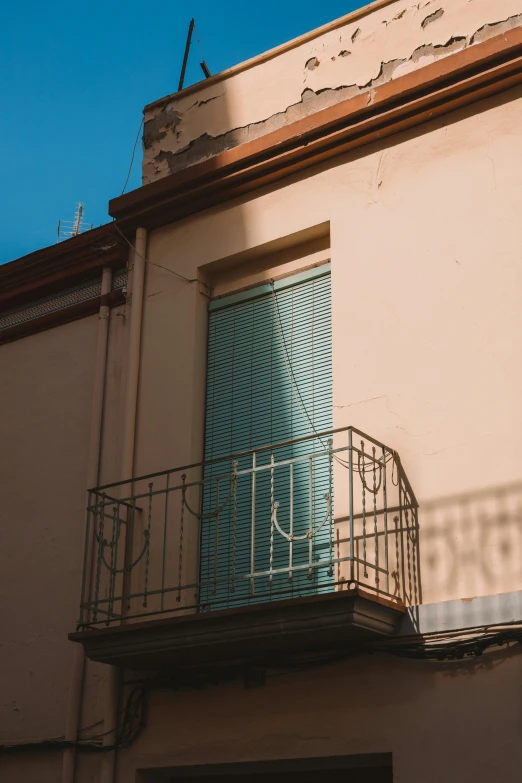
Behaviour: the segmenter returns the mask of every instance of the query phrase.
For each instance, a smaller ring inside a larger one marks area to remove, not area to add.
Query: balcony
[[[242,664],[302,650],[345,649],[377,635],[394,634],[407,606],[419,602],[417,501],[396,452],[352,427],[274,444],[205,463],[194,464],[93,489],[89,495],[80,619],[77,632],[69,637],[83,645],[90,659],[137,669]]]

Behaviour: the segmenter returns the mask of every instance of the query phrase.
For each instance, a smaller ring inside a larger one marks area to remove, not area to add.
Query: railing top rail
[[[135,482],[142,481],[205,466],[233,460],[268,451],[273,450],[305,441],[324,438],[344,432],[351,432],[361,437],[379,448],[383,449],[392,454],[396,454],[395,450],[353,426],[343,427],[314,433],[309,435],[278,442],[228,455],[210,460],[197,462],[161,471],[154,472],[103,485],[89,489],[88,491],[97,494],[103,491]]]

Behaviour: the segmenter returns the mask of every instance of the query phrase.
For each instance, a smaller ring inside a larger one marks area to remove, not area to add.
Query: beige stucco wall
[[[419,3],[412,0],[396,0],[396,2],[370,4],[363,13],[358,11],[291,45],[287,44],[260,58],[263,64],[247,63],[162,101],[146,110],[143,140],[143,184],[147,183],[225,150],[264,135],[319,110],[425,66],[435,60],[498,35],[522,23],[522,3],[518,0],[435,0]]]
[[[80,556],[83,534],[86,473],[97,318],[93,316],[0,347],[0,390],[1,492],[2,546],[0,550],[2,641],[0,648],[0,741],[25,741],[62,736],[72,653],[67,634],[77,621]],[[41,760],[27,759],[28,767],[13,760],[0,761],[7,766],[6,780],[29,780],[29,769],[35,774]],[[57,778],[61,760],[52,757],[42,779],[50,781]]]
[[[394,783],[439,783],[443,780],[470,783],[518,779],[522,756],[520,733],[522,722],[522,654],[503,651],[479,662],[441,664],[379,656],[351,658],[344,662],[294,672],[274,671],[263,688],[245,689],[241,681],[194,690],[153,692],[150,700],[149,727],[132,748],[120,754],[118,782],[154,779],[135,777],[136,771],[162,767],[389,752],[393,754]]]
[[[78,618],[85,515],[87,465],[98,316],[91,316],[0,347],[0,485],[0,514],[2,537],[0,552],[0,743],[35,741],[63,736],[73,651],[66,635],[75,628]],[[120,365],[123,355],[124,319],[115,317],[120,308],[112,310],[104,447],[106,460],[101,476],[114,480],[115,449],[119,468],[121,458],[119,449]],[[31,780],[53,783],[60,778],[61,756],[60,752],[0,758],[0,780],[12,783],[26,783]],[[103,700],[104,667],[89,665],[86,670],[86,691],[82,726],[100,719]]]
[[[218,294],[331,257],[333,286],[334,426],[357,425],[398,451],[421,504],[421,580],[425,602],[503,592],[521,588],[522,304],[521,150],[522,90],[515,90],[240,199],[153,232],[148,243],[135,461],[137,475],[201,459],[203,443],[207,288],[179,279],[173,272],[210,283]],[[520,765],[520,656],[504,654],[485,663],[448,666],[375,658],[359,659],[320,670],[270,679],[265,689],[245,691],[237,684],[199,692],[153,693],[147,729],[136,745],[119,755],[118,781],[134,780],[136,769],[163,765],[392,751],[398,783],[447,779],[482,781],[515,778]],[[3,452],[1,509],[6,541],[2,548],[1,742],[62,735],[72,647],[66,640],[77,619],[96,318],[92,317],[0,348],[2,441],[12,445]],[[391,34],[389,59],[407,57],[422,43],[446,43],[449,32],[468,37],[486,21],[518,13],[517,3],[486,4],[473,0],[460,28],[443,2],[408,11],[389,26],[391,5],[375,29],[404,29],[406,43]],[[128,307],[112,315],[101,480],[118,480],[121,461],[122,390]],[[257,73],[257,94],[245,86],[215,106],[215,132],[258,120],[250,113],[255,102],[261,120],[299,100],[303,84],[294,78],[267,92]],[[332,71],[338,62],[324,57],[344,32],[338,30],[326,40],[288,51],[303,74],[305,55],[317,57],[321,64],[304,75],[312,90],[346,80]],[[58,780],[60,755],[1,760],[0,776],[11,783]],[[101,720],[104,669],[88,665],[82,726]],[[365,41],[370,65],[383,62],[381,35],[364,29],[353,43]],[[79,781],[96,780],[99,758],[81,756]],[[423,29],[419,22],[441,6],[446,12]],[[399,25],[408,19],[422,31],[417,38]],[[303,253],[288,250],[292,235]],[[321,248],[311,242],[320,225]],[[254,78],[253,69],[241,73],[241,79]]]
[[[152,233],[149,239],[136,450],[136,473],[160,470],[202,457],[207,289],[171,274],[210,276],[220,293],[327,256],[332,257],[335,426],[356,425],[398,450],[421,503],[421,575],[425,602],[499,592],[521,588],[520,558],[521,322],[520,250],[520,153],[517,130],[522,112],[522,93],[519,89],[364,151],[298,178]],[[455,679],[426,664],[370,661],[346,664],[334,684],[329,672],[306,679],[306,686],[321,704],[312,716],[299,679],[276,679],[263,691],[223,691],[153,696],[147,730],[135,748],[121,754],[120,780],[132,779],[135,768],[166,764],[393,750],[399,781],[415,782],[427,756],[433,781],[458,760],[460,779],[490,779],[497,763],[503,776],[519,760],[511,744],[519,722],[518,657]],[[81,554],[87,442],[96,318],[91,318],[2,347],[1,409],[15,412],[4,420],[5,435],[14,445],[4,468],[3,514],[15,521],[26,507],[35,545],[9,521],[4,586],[6,627],[2,737],[14,741],[62,734],[71,650],[65,635],[75,627]],[[120,452],[124,339],[129,313],[111,319],[102,481],[118,478]],[[56,755],[3,760],[3,777],[11,783],[27,780],[37,769],[42,780],[55,781],[61,764]],[[103,667],[88,667],[83,726],[101,719],[105,676]],[[291,260],[277,250],[293,234],[299,242],[327,223],[330,249],[313,246]],[[481,740],[501,709],[505,729],[492,746]],[[80,781],[96,778],[99,758],[81,756]],[[473,715],[473,732],[459,733],[465,716]],[[346,681],[347,699],[339,700],[338,683]],[[23,573],[24,562],[31,563],[31,579]],[[437,752],[442,731],[446,752]],[[400,724],[393,710],[401,703]]]
[[[522,375],[520,363],[522,320],[520,189],[522,163],[517,131],[522,115],[521,90],[515,90],[358,153],[240,201],[216,208],[150,234],[149,243],[137,454],[137,472],[163,469],[201,458],[204,409],[205,296],[198,284],[182,282],[164,268],[174,270],[190,279],[204,274],[209,265],[274,245],[283,238],[329,222],[332,263],[334,426],[355,425],[398,451],[421,505],[421,576],[424,602],[509,591],[522,587],[521,491]],[[236,267],[236,288],[252,280],[249,261]],[[278,273],[280,266],[263,272],[265,277]],[[336,503],[336,517],[347,512]]]

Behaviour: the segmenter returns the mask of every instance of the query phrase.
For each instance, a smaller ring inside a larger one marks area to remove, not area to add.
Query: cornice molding
[[[109,201],[109,212],[123,231],[130,232],[139,226],[151,229],[160,227],[280,180],[347,152],[416,126],[522,83],[522,28],[518,27],[506,33],[442,58],[424,67],[320,111],[257,139],[234,148]]]
[[[122,268],[126,266],[129,248],[126,242],[113,224],[109,223],[54,245],[39,250],[0,266],[0,314],[11,309],[64,290],[88,279],[99,276],[103,267]]]

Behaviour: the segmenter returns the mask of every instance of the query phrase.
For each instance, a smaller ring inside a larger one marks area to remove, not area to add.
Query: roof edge
[[[205,87],[212,86],[226,79],[272,59],[303,44],[313,40],[324,34],[350,23],[358,20],[380,9],[397,2],[397,0],[374,0],[374,1],[339,18],[266,51],[199,82],[148,103],[143,109],[143,113],[151,110],[168,102],[176,97],[189,95]]]
[[[127,232],[139,226],[152,229],[171,223],[283,179],[334,157],[429,121],[522,83],[522,27],[516,27],[504,33],[440,59],[424,67],[340,102],[277,130],[228,150],[111,200],[109,204],[109,212]]]
[[[128,255],[128,245],[121,233],[112,222],[86,232],[56,244],[45,247],[0,266],[0,311],[4,311],[62,290],[90,277],[95,277],[104,266],[119,268],[126,266]]]

